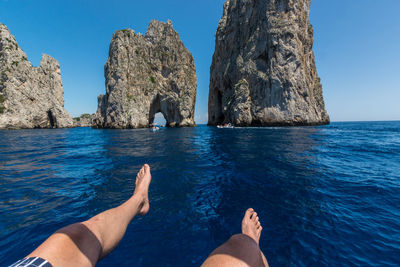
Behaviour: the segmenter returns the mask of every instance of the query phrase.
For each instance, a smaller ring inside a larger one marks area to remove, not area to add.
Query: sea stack
[[[227,0],[224,5],[223,15],[219,23],[216,34],[215,49],[211,68],[209,93],[208,124],[213,125],[231,123],[236,126],[277,126],[318,125],[329,124],[329,117],[326,111],[322,91],[322,86],[316,70],[313,50],[313,29],[309,22],[310,0]]]
[[[54,128],[73,127],[73,122],[72,118],[64,108],[64,103],[63,90],[60,67],[57,61],[53,58],[47,55],[43,54],[39,67],[34,67],[27,59],[26,55],[18,45],[15,38],[4,24],[0,24],[0,129],[46,128]]]
[[[94,121],[94,127],[103,128],[138,128],[149,127],[153,122],[156,113],[161,112],[165,118],[167,126],[171,127],[184,126],[195,126],[194,113],[197,83],[193,56],[184,45],[174,28],[170,20],[166,23],[154,20],[149,23],[147,32],[144,36],[129,29],[117,31],[112,38],[109,50],[109,57],[105,65],[106,94],[98,96],[98,107]]]

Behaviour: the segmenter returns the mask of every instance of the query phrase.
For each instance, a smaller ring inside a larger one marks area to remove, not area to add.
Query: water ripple
[[[152,134],[146,130],[95,130],[87,128],[46,130],[0,131],[0,266],[7,265],[26,255],[51,233],[64,225],[89,218],[99,212],[119,204],[132,194],[136,172],[145,161],[152,166],[153,179],[150,190],[151,209],[148,215],[134,220],[117,249],[98,266],[162,266],[198,266],[214,248],[239,231],[241,218],[245,209],[251,207],[256,208],[264,228],[260,244],[271,266],[348,265],[375,265],[398,266],[400,251],[400,122],[376,122],[372,123],[334,123],[325,127],[260,128],[220,129],[202,126],[194,128],[166,129]]]

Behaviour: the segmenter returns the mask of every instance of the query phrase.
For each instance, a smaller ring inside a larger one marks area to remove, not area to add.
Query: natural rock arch
[[[145,36],[130,29],[117,31],[114,35],[110,45],[109,57],[105,65],[106,95],[100,95],[98,99],[98,109],[94,121],[94,127],[103,128],[137,128],[148,127],[154,121],[154,117],[157,112],[161,112],[164,116],[169,127],[184,126],[194,126],[194,111],[197,85],[193,55],[187,50],[169,21],[165,23],[153,20],[150,24]]]
[[[160,113],[162,112],[157,112],[154,117],[153,120],[150,120],[150,125],[154,126],[157,125],[162,126],[166,126],[167,124],[167,122],[165,118],[164,114]]]
[[[155,116],[157,113],[161,113],[166,121],[166,126],[167,126],[171,127],[176,125],[171,125],[175,120],[170,121],[172,120],[170,119],[175,117],[175,114],[172,114],[168,113],[168,108],[166,102],[167,101],[161,101],[161,97],[157,94],[155,98],[153,100],[150,106],[149,117],[149,123],[150,125],[154,123]],[[175,110],[174,106],[171,110],[173,113]]]

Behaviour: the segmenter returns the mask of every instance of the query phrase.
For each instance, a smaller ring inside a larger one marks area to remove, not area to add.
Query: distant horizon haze
[[[47,54],[55,58],[60,64],[64,88],[65,106],[67,110],[74,118],[84,113],[95,113],[97,109],[97,96],[105,93],[104,65],[108,57],[108,50],[113,33],[118,30],[129,28],[144,34],[150,21],[156,19],[165,22],[170,19],[185,45],[194,56],[198,83],[195,114],[196,124],[207,124],[208,104],[209,72],[214,51],[215,33],[222,14],[224,0],[187,1],[183,0],[163,1],[134,1],[122,0],[112,4],[106,0],[70,1],[52,1],[48,0],[28,1],[16,1],[0,0],[0,22],[6,25],[26,54],[29,61],[35,66],[40,66],[41,54]],[[314,0],[311,5],[310,20],[314,30],[314,49],[317,70],[321,80],[326,107],[332,122],[361,121],[389,121],[400,120],[400,76],[397,72],[400,68],[400,17],[396,14],[400,7],[400,0],[386,0],[384,5],[380,1],[366,0],[361,3],[356,0],[318,1]]]

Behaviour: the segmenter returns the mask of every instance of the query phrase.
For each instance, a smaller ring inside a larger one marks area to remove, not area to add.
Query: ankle
[[[139,191],[135,191],[133,195],[132,194],[132,198],[135,198],[140,201],[145,201],[146,197],[146,194],[143,192]]]

